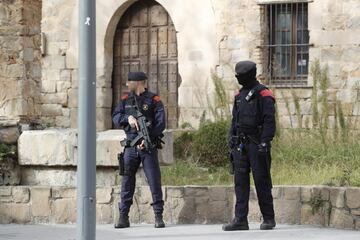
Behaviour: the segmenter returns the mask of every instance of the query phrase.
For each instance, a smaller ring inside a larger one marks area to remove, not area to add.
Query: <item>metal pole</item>
[[[79,0],[79,93],[78,98],[79,102],[78,109],[78,154],[77,177],[77,240],[95,240],[96,226],[96,30],[95,25],[96,5],[94,0]]]

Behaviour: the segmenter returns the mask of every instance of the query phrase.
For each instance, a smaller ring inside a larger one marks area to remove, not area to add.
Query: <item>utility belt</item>
[[[124,138],[126,139],[124,139],[120,141],[120,145],[124,147],[125,148],[129,147],[133,147],[141,143],[137,140],[131,140]],[[157,137],[153,140],[154,147],[158,149],[162,149],[162,144],[166,143],[160,138],[164,135]]]
[[[238,145],[237,146],[241,144],[246,145],[253,143],[258,145],[260,142],[260,137],[258,135],[252,134],[239,133],[237,136],[232,136],[232,142],[236,144],[234,145]]]

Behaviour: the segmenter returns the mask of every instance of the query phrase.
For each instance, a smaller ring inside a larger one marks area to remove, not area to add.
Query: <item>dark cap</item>
[[[250,72],[254,72],[255,69],[255,75],[256,73],[256,64],[254,62],[250,61],[241,61],[236,64],[235,69],[236,74],[239,75],[249,74]]]
[[[147,79],[147,77],[145,73],[144,72],[140,72],[140,71],[138,72],[129,72],[128,75],[128,80],[131,81],[142,81]]]

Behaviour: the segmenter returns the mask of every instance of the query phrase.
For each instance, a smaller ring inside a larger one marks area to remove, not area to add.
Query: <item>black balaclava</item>
[[[241,85],[245,88],[250,88],[256,85],[257,82],[256,77],[256,65],[254,62],[250,61],[241,61],[236,64],[235,69],[236,77],[240,85]]]

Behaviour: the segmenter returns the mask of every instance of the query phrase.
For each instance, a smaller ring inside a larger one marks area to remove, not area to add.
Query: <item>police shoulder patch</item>
[[[153,98],[153,99],[155,102],[159,102],[161,100],[160,97],[161,96],[155,95]]]
[[[263,97],[268,97],[268,96],[272,98],[273,98],[274,102],[275,101],[275,97],[272,91],[268,89],[263,89],[265,90],[260,91],[260,95]]]
[[[128,94],[124,95],[121,97],[121,100],[127,100],[128,98]]]

